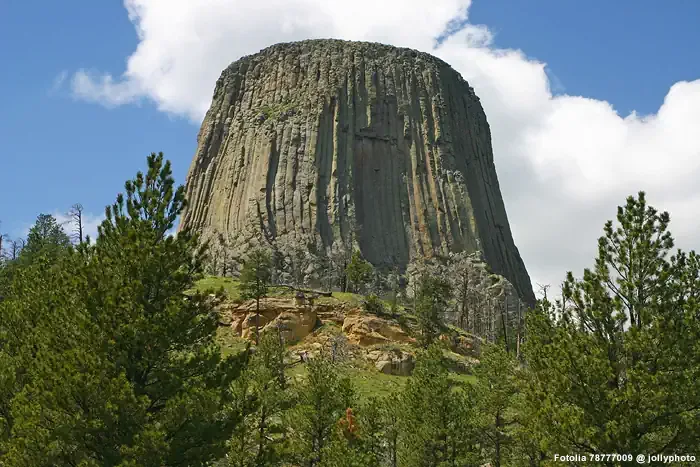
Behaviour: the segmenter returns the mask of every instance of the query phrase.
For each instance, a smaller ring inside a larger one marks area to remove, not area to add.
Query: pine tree
[[[365,285],[372,277],[373,268],[371,264],[364,259],[359,251],[355,250],[352,255],[346,269],[347,278],[352,285],[352,289],[356,292],[360,292],[364,289]]]
[[[442,320],[442,316],[448,307],[448,303],[451,293],[449,284],[446,280],[439,276],[433,275],[422,275],[419,281],[416,302],[416,313],[421,334],[421,344],[426,347],[433,343],[437,338],[443,325]]]
[[[255,352],[246,371],[234,382],[234,391],[240,414],[244,421],[237,426],[230,443],[229,457],[229,465],[237,467],[261,467],[279,465],[281,461],[281,445],[284,427],[281,422],[281,415],[288,407],[290,399],[284,380],[283,346],[275,333],[267,332],[262,335],[260,345],[256,347]]]
[[[332,444],[338,423],[355,401],[354,390],[350,381],[342,372],[340,367],[332,363],[328,356],[323,354],[311,359],[307,367],[308,373],[305,381],[297,388],[296,405],[287,415],[287,426],[291,429],[288,441],[287,456],[289,460],[303,466],[314,467],[322,465],[327,454],[338,448]]]
[[[52,215],[44,214],[40,214],[37,218],[36,223],[30,228],[25,246],[22,250],[22,256],[25,261],[31,261],[32,258],[43,255],[45,259],[52,259],[70,249],[71,245],[70,237],[65,232],[62,227]]]
[[[452,465],[473,465],[478,459],[475,417],[473,400],[467,388],[457,388],[449,377],[448,371],[444,363],[442,351],[437,345],[432,345],[419,356],[414,372],[401,395],[401,415],[399,437],[399,465],[408,467],[419,466],[434,467]]]
[[[492,466],[497,467],[511,464],[513,456],[514,433],[516,418],[516,398],[518,390],[518,380],[517,363],[501,346],[493,345],[484,346],[481,354],[480,361],[475,370],[476,381],[475,390],[480,420],[479,425],[479,431],[486,456]]]
[[[241,297],[244,299],[254,299],[256,303],[256,323],[256,344],[259,343],[259,334],[260,300],[267,296],[269,286],[271,279],[271,263],[270,258],[267,252],[261,249],[255,249],[250,253],[249,257],[245,262],[239,279],[240,283]]]
[[[538,443],[545,448],[550,457],[554,452],[607,453],[673,453],[694,452],[700,445],[700,387],[697,383],[700,372],[700,329],[698,295],[700,269],[697,255],[680,252],[669,258],[673,240],[668,230],[669,216],[648,206],[643,192],[637,198],[629,197],[625,206],[618,209],[618,227],[608,222],[600,239],[598,256],[593,270],[586,269],[580,281],[569,273],[563,287],[561,300],[554,304],[544,301],[527,318],[525,353],[529,376],[524,394],[528,403],[525,418],[529,419]]]
[[[116,203],[108,208],[95,245],[81,244],[74,254],[70,249],[48,268],[28,266],[26,277],[18,273],[11,298],[2,303],[3,316],[14,316],[26,310],[34,310],[34,320],[14,324],[33,329],[22,337],[27,343],[17,349],[14,379],[21,375],[23,382],[10,391],[10,433],[0,449],[0,464],[40,466],[142,466],[203,465],[225,453],[225,445],[238,419],[226,409],[231,400],[230,384],[243,366],[234,358],[222,359],[214,338],[218,317],[207,297],[189,291],[202,275],[205,249],[193,234],[183,230],[175,237],[167,235],[185,204],[183,187],[175,189],[169,163],[154,154],[148,158],[148,171],[125,184],[126,196],[118,195]],[[12,347],[2,341],[7,334],[0,328],[0,352]],[[38,274],[39,281],[32,281],[32,274]],[[32,362],[21,369],[21,362]]]
[[[81,259],[67,250],[66,254],[54,256],[55,251],[48,249],[35,249],[31,256],[7,266],[12,272],[2,276],[1,286],[3,298],[0,302],[0,464],[13,465],[51,465],[51,459],[43,459],[40,453],[31,453],[32,440],[41,434],[36,428],[37,419],[27,417],[38,415],[33,412],[42,406],[23,403],[35,389],[35,384],[45,384],[48,377],[54,377],[41,370],[48,358],[58,359],[61,365],[71,366],[61,358],[64,353],[78,348],[83,341],[84,331],[80,316],[83,309],[76,298],[82,285],[73,274],[81,265]],[[49,404],[43,410],[46,414],[53,409]],[[26,451],[16,449],[18,445],[26,447]]]

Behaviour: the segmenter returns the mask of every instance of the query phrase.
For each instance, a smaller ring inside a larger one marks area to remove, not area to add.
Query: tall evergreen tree
[[[475,395],[478,402],[480,439],[486,457],[493,467],[498,467],[510,465],[514,459],[514,452],[516,421],[516,400],[518,389],[518,378],[517,362],[500,346],[492,344],[483,347],[480,361],[475,370],[476,381],[475,386]]]
[[[30,229],[28,234],[26,243],[22,251],[22,256],[26,261],[43,254],[46,259],[55,257],[71,248],[71,243],[70,238],[63,229],[63,228],[52,215],[46,214],[40,214],[35,223]]]
[[[287,414],[290,431],[287,454],[288,460],[298,465],[313,467],[322,465],[326,456],[336,447],[332,445],[337,424],[346,413],[347,408],[351,408],[355,400],[354,389],[348,377],[344,375],[341,368],[332,362],[328,356],[323,354],[310,360],[307,368],[308,372],[306,379],[298,388],[295,408]]]
[[[53,256],[54,251],[36,249],[32,256],[8,266],[13,271],[0,277],[0,292],[3,297],[0,301],[0,464],[15,465],[51,465],[50,460],[42,460],[39,455],[40,462],[33,463],[27,453],[17,449],[17,443],[30,451],[31,441],[24,438],[23,433],[33,436],[39,435],[34,422],[27,422],[25,418],[28,405],[21,402],[36,382],[43,383],[48,376],[39,371],[48,357],[60,358],[63,353],[79,346],[85,330],[79,318],[83,308],[77,298],[81,285],[73,273],[82,265],[79,257],[68,252],[64,255]],[[48,413],[53,407],[47,404],[43,413]]]
[[[259,333],[260,327],[259,323],[260,311],[260,300],[267,296],[269,286],[271,279],[271,262],[269,254],[265,251],[261,249],[254,249],[245,262],[239,279],[240,283],[241,297],[244,299],[254,299],[256,303],[256,314],[255,318],[256,334],[256,344],[259,343]]]
[[[398,465],[409,467],[435,467],[451,465],[476,465],[479,458],[473,398],[466,388],[457,388],[449,377],[448,371],[444,363],[442,350],[436,345],[432,345],[419,356],[416,367],[401,396],[401,412]]]
[[[33,363],[19,374],[26,380],[10,401],[10,431],[2,445],[0,463],[22,466],[158,466],[205,465],[210,459],[224,456],[226,442],[237,420],[227,407],[231,399],[230,385],[242,365],[234,358],[223,360],[213,338],[217,325],[216,313],[207,297],[189,292],[201,274],[206,249],[186,230],[174,237],[167,234],[185,204],[183,187],[175,189],[169,162],[164,162],[162,154],[149,156],[147,172],[126,183],[126,196],[118,195],[116,203],[108,208],[95,245],[82,244],[76,252],[59,257],[61,262],[34,272],[44,279],[36,283],[18,276],[17,288],[2,314],[12,316],[24,309],[49,310],[50,319],[37,318],[40,324],[35,343],[27,344],[24,358]],[[43,307],[31,307],[37,286],[52,293],[37,296],[47,302]],[[1,341],[8,334],[0,332],[0,351],[11,347]]]
[[[286,388],[283,361],[284,347],[274,332],[266,332],[262,336],[248,367],[241,377],[234,382],[235,403],[242,417],[242,422],[236,428],[230,443],[229,457],[229,465],[233,467],[262,467],[279,465],[282,461],[281,446],[283,432],[282,417],[283,411],[288,408],[290,400],[289,392]]]
[[[530,375],[525,392],[529,409],[526,414],[541,446],[547,446],[546,454],[573,452],[597,454],[612,453],[684,453],[696,451],[700,445],[700,387],[697,383],[700,372],[700,328],[698,294],[700,271],[697,254],[680,252],[670,257],[673,240],[668,230],[669,216],[647,205],[643,192],[637,198],[629,197],[625,206],[618,209],[618,227],[608,222],[599,241],[599,250],[594,269],[584,271],[582,280],[576,280],[570,272],[563,287],[562,300],[553,305],[545,301],[527,318],[526,358]]]
[[[443,325],[441,317],[448,307],[448,302],[451,293],[449,284],[444,278],[434,275],[422,275],[419,280],[416,301],[416,313],[421,333],[421,343],[426,347],[433,343],[437,338]]]

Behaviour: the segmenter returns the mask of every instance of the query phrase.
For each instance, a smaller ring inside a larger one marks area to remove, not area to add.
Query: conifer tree
[[[419,280],[416,301],[416,313],[421,334],[421,344],[426,347],[433,343],[437,338],[443,325],[441,317],[447,309],[450,296],[450,290],[449,283],[440,276],[432,275],[422,275]]]
[[[50,459],[42,459],[40,453],[31,453],[32,439],[40,434],[36,429],[36,420],[25,420],[31,411],[40,408],[24,403],[36,383],[44,384],[46,377],[40,369],[48,357],[61,358],[62,354],[78,346],[84,330],[79,318],[82,308],[76,298],[80,285],[73,273],[80,265],[79,258],[69,252],[54,257],[55,250],[37,248],[31,256],[7,266],[8,272],[0,277],[0,366],[0,464],[15,465],[51,465]],[[27,447],[27,451],[17,450],[17,444]],[[44,407],[44,413],[49,413],[52,409],[51,405]],[[34,455],[38,456],[37,463],[32,464]]]
[[[637,198],[629,197],[625,206],[618,208],[616,228],[611,221],[605,225],[594,270],[586,269],[580,281],[569,273],[563,287],[561,300],[554,304],[543,300],[536,311],[528,315],[525,354],[529,375],[524,394],[528,403],[525,418],[529,419],[538,443],[547,447],[545,455],[574,451],[591,454],[620,453],[680,453],[697,451],[700,440],[700,387],[697,383],[700,372],[700,329],[698,295],[700,271],[697,254],[679,252],[670,257],[673,240],[668,230],[669,216],[647,205],[644,193],[640,192]]]
[[[58,255],[64,253],[71,248],[71,243],[70,238],[65,232],[54,216],[46,214],[40,214],[35,223],[30,229],[28,234],[26,243],[22,251],[22,255],[25,261],[29,261],[34,257],[41,255],[46,259],[54,258]]]
[[[243,420],[236,428],[230,444],[229,457],[229,465],[233,467],[262,467],[279,465],[281,461],[281,445],[284,427],[281,421],[282,412],[288,408],[290,400],[289,393],[285,389],[283,356],[284,346],[273,332],[266,332],[262,336],[247,369],[234,383],[234,392],[238,409]]]
[[[22,383],[10,388],[9,432],[0,449],[0,464],[36,466],[145,466],[206,465],[209,460],[223,456],[226,442],[237,420],[226,408],[231,399],[230,384],[242,366],[235,358],[222,359],[214,338],[218,319],[210,301],[199,293],[190,293],[195,281],[201,277],[205,251],[195,236],[184,230],[174,237],[167,234],[185,204],[183,187],[175,189],[169,162],[164,162],[161,154],[148,157],[148,171],[125,184],[126,196],[118,195],[116,203],[108,208],[95,245],[84,244],[62,256],[49,268],[28,268],[26,274],[39,274],[39,282],[18,274],[11,297],[0,311],[10,317],[26,310],[34,310],[36,319],[25,324],[36,337],[17,349],[23,353],[13,366],[17,369],[24,360],[33,363],[21,369]],[[0,352],[12,347],[1,340],[8,334],[0,331]]]
[[[493,467],[510,465],[513,458],[514,433],[516,420],[516,400],[518,389],[518,381],[517,362],[500,346],[491,344],[484,347],[481,354],[480,361],[475,370],[476,381],[475,386],[475,397],[478,402],[480,439],[485,452],[485,456]]]
[[[288,460],[304,466],[313,467],[322,465],[327,455],[339,447],[332,443],[339,422],[348,408],[352,408],[355,398],[354,389],[349,379],[338,365],[332,363],[327,355],[322,354],[311,359],[307,367],[308,373],[304,382],[298,387],[295,408],[287,414],[287,424],[290,429],[288,440],[287,456]]]
[[[443,358],[442,350],[436,345],[432,345],[419,356],[414,372],[401,395],[401,412],[398,465],[409,467],[436,467],[446,465],[473,465],[478,459],[475,417],[473,398],[465,388],[457,388],[450,379]]]
[[[240,283],[241,297],[244,299],[254,299],[256,303],[256,314],[255,318],[256,334],[256,344],[259,343],[259,334],[260,300],[267,296],[269,286],[271,279],[271,262],[270,257],[267,252],[261,249],[256,249],[251,252],[249,257],[245,262],[239,279]]]
[[[346,269],[346,274],[349,281],[352,285],[352,289],[356,292],[360,292],[371,278],[373,269],[371,264],[365,260],[363,258],[359,250],[355,250],[352,255]]]

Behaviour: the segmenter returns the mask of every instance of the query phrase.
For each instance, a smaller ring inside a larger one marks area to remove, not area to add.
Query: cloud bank
[[[545,63],[534,60],[521,51],[495,48],[488,26],[467,24],[470,0],[354,0],[260,0],[253,2],[234,0],[125,0],[124,5],[140,39],[122,75],[117,77],[79,69],[70,79],[75,96],[111,107],[148,99],[164,112],[186,116],[198,124],[208,108],[216,79],[230,62],[275,43],[312,38],[331,38],[375,41],[430,52],[451,64],[474,88],[481,99],[491,126],[496,165],[514,237],[536,287],[536,283],[558,285],[568,269],[578,273],[592,262],[603,223],[613,215],[626,196],[645,189],[652,204],[671,213],[673,231],[680,247],[694,248],[693,240],[700,234],[700,221],[693,208],[700,202],[700,190],[695,182],[700,174],[700,139],[694,135],[700,125],[700,80],[676,83],[670,88],[661,107],[652,115],[619,115],[608,102],[579,96],[553,95],[552,88],[563,89]]]

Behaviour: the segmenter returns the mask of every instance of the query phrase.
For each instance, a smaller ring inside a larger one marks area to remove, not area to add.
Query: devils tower
[[[404,267],[418,257],[442,256],[454,252],[479,250],[492,271],[507,278],[526,302],[534,302],[530,279],[512,237],[496,174],[489,126],[478,97],[461,75],[440,59],[418,51],[379,44],[333,40],[312,40],[271,46],[254,55],[243,57],[224,70],[216,84],[212,103],[198,134],[198,147],[185,184],[189,203],[180,225],[200,231],[205,238],[220,234],[232,239],[233,246],[242,252],[256,242],[304,241],[327,248],[337,242],[353,244],[372,264]]]

